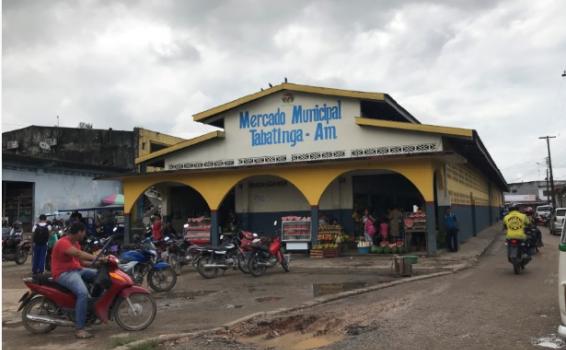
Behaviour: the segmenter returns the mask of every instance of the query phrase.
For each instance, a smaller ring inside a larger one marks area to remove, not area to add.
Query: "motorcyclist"
[[[88,266],[95,260],[96,256],[82,251],[79,242],[83,240],[86,234],[86,228],[84,224],[80,222],[75,222],[71,226],[67,235],[58,240],[53,249],[51,266],[53,278],[60,284],[73,292],[76,296],[75,313],[75,323],[76,329],[75,336],[80,339],[91,338],[93,335],[85,330],[88,303],[89,293],[85,281],[92,282],[96,277],[96,270],[91,268],[85,268],[82,266]],[[106,261],[105,256],[98,259],[102,262]]]
[[[525,228],[530,224],[529,218],[524,214],[520,212],[517,205],[512,205],[509,209],[509,213],[503,218],[504,225],[506,229],[506,239],[527,240],[527,236],[525,232]]]
[[[529,207],[525,208],[524,213],[528,218],[530,222],[529,227],[531,229],[535,236],[537,244],[537,247],[541,247],[543,246],[542,239],[542,235],[541,231],[537,228],[536,221],[534,216],[535,212],[532,207]]]

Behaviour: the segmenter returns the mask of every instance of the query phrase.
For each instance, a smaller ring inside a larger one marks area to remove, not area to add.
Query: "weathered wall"
[[[2,142],[3,153],[75,163],[81,165],[89,165],[129,170],[134,169],[134,154],[135,148],[134,135],[133,131],[120,131],[112,130],[47,127],[32,126],[26,128],[3,133]],[[40,142],[48,142],[53,139],[56,144],[49,146],[49,151],[40,147]],[[18,149],[6,149],[9,141],[18,141]]]
[[[34,205],[34,215],[36,220],[40,213],[52,213],[60,209],[68,209],[92,207],[100,206],[102,198],[108,195],[122,192],[120,181],[93,180],[96,175],[87,173],[80,173],[68,171],[53,171],[38,169],[8,169],[4,168],[2,172],[2,181],[14,181],[35,182]]]

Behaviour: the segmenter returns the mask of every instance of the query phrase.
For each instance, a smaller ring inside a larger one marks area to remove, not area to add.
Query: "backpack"
[[[33,237],[33,243],[39,245],[46,245],[49,239],[49,230],[47,226],[48,225],[37,225],[36,229],[34,230]]]

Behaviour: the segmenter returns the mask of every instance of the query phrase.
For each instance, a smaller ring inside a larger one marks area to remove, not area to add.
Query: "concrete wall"
[[[68,171],[62,171],[35,169],[37,170],[11,169],[2,169],[2,181],[12,181],[35,182],[34,201],[34,221],[42,213],[52,213],[60,209],[69,209],[101,206],[101,200],[106,196],[116,193],[122,193],[121,185],[121,181],[112,181],[92,180],[97,175],[90,173],[80,173]]]

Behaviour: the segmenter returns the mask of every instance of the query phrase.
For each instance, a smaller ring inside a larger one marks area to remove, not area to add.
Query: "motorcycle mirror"
[[[277,226],[278,222],[276,219],[274,222],[274,226]]]

